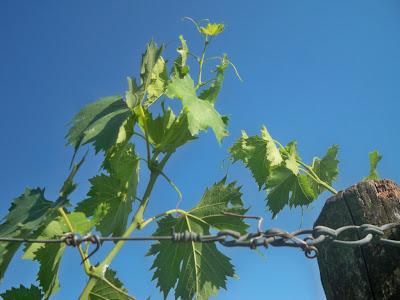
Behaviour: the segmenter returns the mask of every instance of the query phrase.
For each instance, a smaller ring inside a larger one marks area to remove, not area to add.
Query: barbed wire
[[[126,237],[117,237],[113,236],[107,237],[90,234],[83,236],[76,233],[70,232],[63,235],[58,238],[50,239],[31,239],[7,237],[0,237],[0,242],[35,243],[41,243],[45,244],[56,243],[64,243],[68,246],[76,247],[84,243],[90,243],[96,246],[94,250],[81,262],[83,262],[97,252],[100,248],[103,242],[114,241],[169,241],[178,243],[181,242],[218,243],[226,247],[246,247],[253,249],[260,247],[268,248],[269,246],[280,247],[293,247],[301,249],[307,258],[315,258],[318,254],[318,250],[317,246],[323,243],[331,243],[354,247],[365,245],[369,243],[373,243],[400,247],[400,240],[395,240],[384,237],[386,231],[397,229],[400,230],[400,223],[390,223],[379,226],[370,224],[343,226],[335,229],[325,226],[316,226],[311,229],[303,229],[292,232],[288,232],[278,228],[272,228],[262,231],[263,218],[254,216],[243,216],[230,213],[225,214],[243,218],[258,219],[257,232],[242,234],[239,232],[231,230],[222,230],[212,235],[205,235],[189,231],[179,232],[172,232],[172,235],[158,236]],[[351,231],[357,234],[358,239],[352,240],[347,240],[340,239],[344,234]]]

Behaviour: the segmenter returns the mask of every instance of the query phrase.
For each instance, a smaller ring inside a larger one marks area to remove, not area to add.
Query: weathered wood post
[[[350,247],[327,242],[319,245],[318,263],[322,282],[327,299],[400,299],[400,248],[387,245],[370,244],[362,246]],[[400,222],[400,187],[390,180],[382,180],[378,181],[369,181],[361,182],[341,192],[327,200],[315,224],[327,226],[335,229],[347,225],[356,225],[369,224],[382,225],[387,223]],[[355,240],[361,238],[356,231],[346,232],[339,238],[344,239]],[[392,229],[385,237],[400,240],[400,230]]]

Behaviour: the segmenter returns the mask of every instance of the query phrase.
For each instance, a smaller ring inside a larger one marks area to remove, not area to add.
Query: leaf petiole
[[[202,84],[202,76],[203,66],[205,59],[205,55],[207,48],[209,44],[208,35],[205,36],[205,37],[203,50],[201,56],[199,63],[199,64],[198,82],[195,88],[197,90]]]
[[[89,275],[91,266],[89,259],[85,259],[86,257],[86,256],[81,246],[80,245],[77,247],[80,254],[81,258],[83,262],[85,273]],[[59,209],[58,207],[58,211],[63,218],[70,232],[75,232],[74,228],[68,217],[63,208],[64,207],[60,207]]]

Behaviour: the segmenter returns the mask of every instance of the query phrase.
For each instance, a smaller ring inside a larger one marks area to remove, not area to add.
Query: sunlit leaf
[[[243,131],[241,136],[229,150],[233,161],[242,161],[246,167],[250,170],[260,190],[265,189],[267,193],[267,207],[275,217],[286,205],[293,206],[307,206],[313,201],[326,189],[320,182],[331,185],[338,175],[338,161],[336,158],[338,150],[338,146],[334,145],[328,149],[327,153],[322,159],[315,157],[312,166],[309,166],[304,163],[297,152],[297,145],[295,141],[290,142],[284,147],[273,139],[264,126],[260,136],[249,136]]]
[[[166,95],[171,98],[179,98],[182,102],[184,110],[187,114],[189,129],[192,135],[196,135],[201,131],[207,130],[208,128],[212,128],[219,143],[224,137],[228,135],[228,131],[226,129],[226,125],[223,118],[215,109],[212,104],[197,97],[193,80],[188,74],[183,78],[173,77],[167,88]]]
[[[179,57],[175,60],[172,73],[173,75],[178,74],[179,77],[182,78],[187,74],[189,73],[189,67],[186,63],[189,52],[189,50],[186,41],[183,37],[184,36],[180,35],[179,38],[181,42],[181,46],[177,49],[178,54],[179,52]]]
[[[175,288],[175,299],[192,299],[195,295],[197,299],[204,299],[217,294],[219,288],[226,288],[226,279],[235,275],[233,266],[230,262],[230,259],[220,252],[214,243],[179,243],[167,241],[163,241],[152,246],[148,254],[156,256],[152,266],[155,271],[153,278],[157,280],[157,285],[167,298],[170,290]],[[242,214],[246,213],[241,200],[241,194],[238,187],[233,183],[226,185],[224,179],[206,191],[197,205],[190,210],[188,215],[177,217],[167,216],[158,222],[158,228],[154,235],[168,235],[173,231],[177,232],[190,231],[202,234],[209,234],[211,228],[236,230],[243,233],[248,226],[239,218],[222,214],[227,211]]]
[[[241,137],[229,150],[232,156],[231,157],[233,161],[242,161],[251,172],[257,183],[260,189],[265,185],[267,178],[272,171],[272,168],[278,165],[282,162],[282,157],[272,138],[265,127],[263,127],[260,136],[254,136],[248,137],[244,130]]]
[[[363,179],[364,180],[376,180],[380,179],[380,177],[376,169],[378,164],[381,160],[383,156],[379,154],[380,153],[376,150],[369,153],[370,167],[370,172],[368,176]]]
[[[150,75],[150,80],[147,86],[147,98],[144,104],[144,107],[147,107],[154,103],[165,91],[167,85],[168,77],[165,60],[161,56],[157,62],[154,66],[152,71]]]
[[[286,205],[294,206],[310,204],[317,196],[310,182],[305,174],[299,174],[299,165],[296,159],[298,155],[295,149],[295,144],[291,144],[290,149],[291,149],[290,156],[285,159],[279,166],[275,168],[268,177],[266,182],[267,196],[267,205],[275,217],[280,210]]]
[[[172,153],[179,147],[185,144],[189,141],[195,139],[191,134],[188,128],[188,122],[186,114],[182,112],[177,118],[170,108],[167,109],[163,109],[162,115],[154,118],[150,112],[146,110],[142,114],[138,114],[139,124],[143,132],[148,138],[150,143],[154,146],[155,150],[162,152],[167,152]]]
[[[46,299],[57,292],[59,289],[59,282],[58,275],[61,259],[67,246],[63,243],[56,243],[54,244],[30,244],[25,250],[23,258],[37,260],[40,264],[40,266],[37,278],[44,292]],[[60,216],[46,225],[36,238],[41,239],[49,239],[60,238],[63,234],[71,231],[65,220]],[[69,220],[73,227],[75,233],[83,235],[89,232],[93,228],[93,224],[82,212],[74,212],[70,214],[67,214]]]
[[[337,156],[339,148],[338,145],[332,145],[327,151],[326,155],[322,159],[315,157],[313,163],[312,168],[319,178],[328,184],[331,185],[337,177],[339,172],[338,167],[339,161],[337,160]],[[314,182],[312,183],[314,188],[318,194],[322,193],[325,189],[324,187]]]

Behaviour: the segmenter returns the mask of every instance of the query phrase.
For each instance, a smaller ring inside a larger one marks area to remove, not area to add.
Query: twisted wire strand
[[[82,261],[83,262],[97,252],[100,248],[103,242],[116,241],[156,241],[163,242],[168,241],[178,243],[192,242],[203,243],[218,243],[226,247],[246,247],[252,249],[259,247],[263,247],[268,248],[270,245],[276,247],[292,247],[301,249],[307,258],[315,258],[318,254],[318,245],[322,243],[331,243],[354,247],[365,245],[371,243],[375,243],[398,247],[400,248],[400,240],[389,239],[385,237],[385,232],[389,231],[398,230],[400,235],[400,223],[390,223],[379,226],[370,224],[344,226],[334,229],[324,226],[317,226],[311,229],[304,229],[295,231],[290,233],[278,228],[272,228],[262,231],[261,227],[263,218],[259,217],[250,217],[259,220],[257,228],[257,232],[242,234],[236,231],[230,230],[222,230],[214,235],[204,235],[197,233],[188,231],[180,232],[174,232],[170,235],[160,236],[150,236],[132,237],[100,236],[93,234],[82,236],[76,233],[69,232],[58,238],[50,239],[32,239],[8,237],[0,237],[0,242],[17,243],[41,243],[45,244],[56,243],[65,243],[67,246],[76,247],[83,243],[90,243],[96,246],[94,250]],[[344,240],[340,238],[345,232],[357,232],[361,238],[356,240]]]

